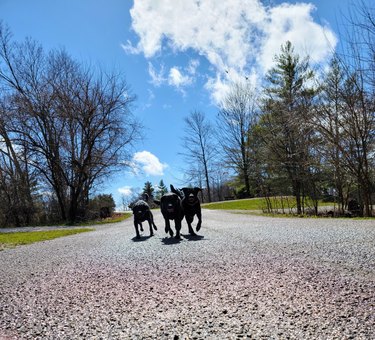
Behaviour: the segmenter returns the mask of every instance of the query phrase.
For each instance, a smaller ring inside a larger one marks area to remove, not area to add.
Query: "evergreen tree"
[[[265,98],[263,109],[265,114],[262,120],[264,134],[264,140],[267,145],[270,156],[275,168],[286,174],[296,200],[298,214],[302,213],[305,184],[307,179],[310,162],[310,147],[313,134],[309,120],[311,112],[311,105],[315,92],[310,85],[314,75],[309,66],[308,59],[300,60],[299,56],[295,54],[292,45],[289,41],[282,46],[280,54],[275,57],[276,65],[269,72],[266,79]]]
[[[152,183],[149,181],[147,181],[147,183],[146,181],[143,189],[142,194],[146,194],[150,197],[148,198],[153,198],[154,194],[154,189]]]
[[[161,179],[159,183],[158,188],[156,192],[156,199],[159,200],[160,200],[160,199],[164,194],[168,192],[168,189],[164,183],[165,182]]]

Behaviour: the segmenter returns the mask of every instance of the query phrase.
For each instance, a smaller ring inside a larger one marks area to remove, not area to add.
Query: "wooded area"
[[[46,53],[39,44],[29,39],[22,43],[13,42],[8,28],[0,25],[0,178],[0,225],[23,225],[67,221],[74,222],[100,214],[100,204],[93,203],[99,210],[90,211],[90,201],[94,186],[109,174],[123,166],[125,161],[130,158],[129,147],[137,138],[140,129],[129,109],[134,98],[130,93],[122,75],[113,73],[107,74],[91,67],[85,67],[74,60],[63,50]],[[103,196],[104,201],[111,201],[107,207],[114,208],[113,198]]]
[[[313,210],[317,215],[319,198],[334,201],[338,206],[337,215],[344,215],[346,208],[361,216],[372,216],[375,187],[375,18],[373,10],[361,4],[351,16],[349,23],[352,33],[346,37],[348,44],[344,52],[334,54],[328,69],[312,69],[308,58],[301,59],[290,42],[283,43],[280,54],[275,56],[275,66],[266,74],[262,88],[255,88],[246,80],[233,83],[230,91],[221,104],[216,123],[212,125],[194,111],[187,120],[191,140],[200,141],[205,133],[191,126],[205,126],[204,131],[216,130],[216,137],[203,145],[197,143],[187,150],[186,158],[192,165],[187,170],[187,179],[194,185],[211,188],[204,200],[223,200],[227,196],[234,196],[238,198],[260,196],[266,197],[289,195],[295,196],[297,215],[305,212],[307,197],[314,202]],[[207,153],[218,157],[203,157]],[[269,211],[273,207],[269,199]],[[228,171],[222,172],[224,166]]]
[[[305,212],[307,197],[314,202],[313,211],[317,213],[319,199],[328,199],[337,203],[339,216],[350,206],[359,216],[372,216],[375,190],[375,18],[373,10],[361,4],[347,21],[351,28],[346,37],[345,50],[334,54],[328,69],[312,69],[308,57],[301,59],[289,41],[282,44],[280,52],[275,58],[275,65],[261,81],[262,86],[254,87],[246,77],[241,81],[234,82],[218,109],[216,122],[211,122],[203,112],[195,110],[185,119],[186,129],[182,141],[184,151],[181,155],[187,161],[186,182],[203,188],[203,200],[209,202],[230,198],[286,196],[295,196],[297,215]],[[104,72],[97,68],[84,66],[70,57],[64,49],[45,52],[39,44],[29,39],[21,43],[13,41],[10,30],[0,23],[0,226],[36,224],[89,219],[101,213],[104,206],[114,208],[113,198],[109,195],[94,197],[94,188],[115,171],[127,166],[131,159],[130,148],[140,135],[140,126],[134,118],[130,109],[134,99],[122,74]],[[167,190],[162,180],[157,193],[162,193]],[[145,191],[152,191],[152,184],[147,181]],[[273,206],[269,199],[269,210]]]

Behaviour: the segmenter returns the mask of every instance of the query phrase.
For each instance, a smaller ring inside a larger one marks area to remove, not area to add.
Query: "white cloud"
[[[193,83],[194,79],[193,77],[200,62],[196,60],[191,60],[186,68],[182,70],[179,66],[174,66],[169,69],[168,76],[166,73],[165,66],[161,65],[158,71],[150,61],[148,69],[152,84],[157,87],[161,86],[163,84],[168,84],[177,88],[177,89],[181,89],[182,87],[187,86]]]
[[[126,196],[131,196],[133,193],[132,188],[129,186],[123,186],[125,187],[118,188],[118,192],[123,195]]]
[[[168,80],[167,79],[164,75],[165,73],[164,66],[162,65],[160,70],[158,72],[155,68],[151,62],[149,62],[148,67],[149,74],[151,78],[151,83],[155,86],[157,87],[161,85]]]
[[[200,64],[198,59],[191,59],[189,62],[189,63],[186,70],[187,70],[188,73],[193,76],[194,75],[196,74],[196,71],[199,66],[199,64]]]
[[[168,82],[169,84],[178,88],[188,85],[192,83],[192,78],[186,75],[183,75],[179,69],[178,67],[172,67],[170,70],[168,78]]]
[[[156,176],[160,176],[164,175],[164,170],[168,165],[164,163],[161,163],[159,159],[154,155],[148,151],[142,151],[134,154],[133,159],[133,164],[137,169],[141,169],[146,175]]]
[[[284,3],[269,10],[268,20],[263,24],[263,30],[265,34],[265,38],[262,43],[261,53],[257,61],[262,68],[266,70],[272,66],[274,54],[280,54],[280,46],[287,40],[291,41],[294,47],[296,52],[303,56],[309,55],[312,62],[322,62],[332,53],[337,41],[335,35],[328,27],[324,27],[314,22],[311,15],[315,8],[312,4],[302,3],[293,5]]]
[[[201,56],[205,57],[213,67],[215,75],[209,77],[206,86],[211,92],[214,98],[221,98],[221,92],[227,83],[234,80],[228,77],[225,71],[230,69],[236,76],[252,73],[252,79],[257,79],[253,75],[255,71],[260,75],[264,74],[272,65],[274,55],[280,53],[280,47],[286,40],[290,40],[295,47],[295,51],[303,57],[310,53],[312,62],[323,62],[334,48],[337,42],[335,35],[328,27],[317,24],[313,19],[312,13],[315,9],[313,5],[305,3],[281,4],[277,6],[267,7],[258,0],[234,0],[228,1],[206,0],[195,1],[151,0],[135,0],[131,13],[133,29],[140,39],[137,46],[133,46],[128,42],[124,49],[134,53],[143,53],[147,59],[161,53],[162,49],[168,47],[177,53],[192,49]],[[172,67],[167,74],[163,68],[159,73],[149,68],[151,78],[155,84],[167,84],[179,87],[188,85],[192,83],[196,68],[191,60],[187,66]]]

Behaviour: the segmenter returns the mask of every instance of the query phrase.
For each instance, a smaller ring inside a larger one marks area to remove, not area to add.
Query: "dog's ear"
[[[191,188],[184,187],[180,189],[184,194],[186,196],[190,189]]]
[[[181,191],[180,189],[176,189],[171,183],[171,192],[172,192],[177,195],[177,196],[181,198]]]
[[[153,202],[158,205],[160,206],[160,201],[159,200],[155,200],[154,198]]]
[[[198,192],[202,191],[202,189],[198,187],[194,187],[194,194],[197,195],[198,193]]]

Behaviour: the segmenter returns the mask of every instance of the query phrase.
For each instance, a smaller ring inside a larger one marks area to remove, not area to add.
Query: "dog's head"
[[[137,202],[133,204],[132,209],[134,215],[140,218],[143,217],[146,212],[149,211],[149,206],[146,202],[142,200],[138,200]]]
[[[180,190],[183,192],[184,197],[184,201],[191,205],[193,205],[200,202],[197,195],[202,189],[198,187],[190,188],[185,187]]]
[[[177,194],[170,192],[171,193],[167,193],[162,196],[160,202],[161,210],[167,213],[172,215],[178,213],[180,210],[180,204],[181,200],[179,196]]]

